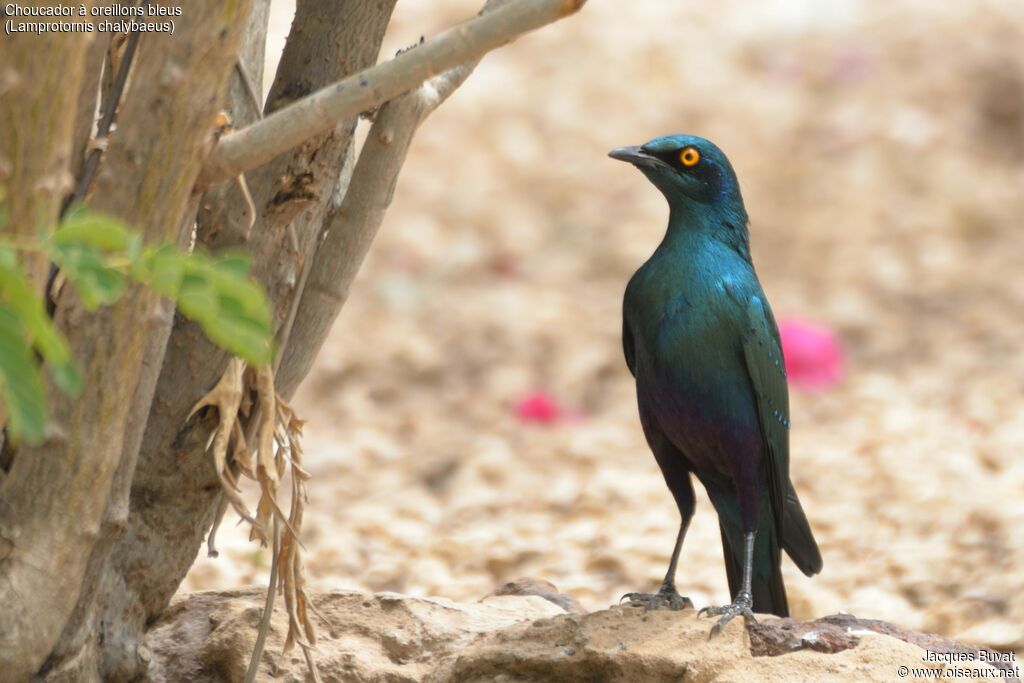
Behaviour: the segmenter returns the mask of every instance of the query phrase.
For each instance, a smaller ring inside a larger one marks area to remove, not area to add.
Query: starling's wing
[[[743,348],[747,369],[755,393],[762,432],[769,459],[769,485],[776,529],[781,545],[804,573],[809,576],[822,570],[822,557],[804,512],[789,477],[789,405],[786,375],[778,330],[769,305],[759,296],[753,295],[747,303],[747,328],[744,335]]]
[[[622,342],[626,363],[631,373],[635,376],[635,349],[633,336],[624,314],[623,321]]]
[[[789,403],[787,381],[778,330],[770,308],[760,295],[752,295],[747,303],[747,323],[743,333],[743,351],[747,369],[755,396],[762,433],[769,461],[768,473],[770,493],[776,528],[779,538],[783,538],[783,523],[790,486],[789,479]]]

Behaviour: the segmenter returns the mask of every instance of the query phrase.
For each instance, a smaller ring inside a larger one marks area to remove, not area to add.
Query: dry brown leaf
[[[266,476],[276,482],[279,477],[278,469],[274,459],[273,438],[276,422],[276,394],[273,387],[273,371],[268,367],[257,371],[258,404],[260,409],[260,420],[258,442],[258,455],[257,460],[259,467],[264,470]]]
[[[245,368],[243,361],[233,357],[217,384],[193,406],[188,416],[189,419],[204,407],[215,407],[218,412],[218,424],[213,433],[210,445],[215,469],[227,501],[232,505],[241,517],[251,523],[255,523],[244,501],[240,495],[240,489],[227,463],[227,451],[231,437],[235,431],[238,420],[238,412],[243,392],[243,375]]]
[[[248,449],[240,421],[236,420],[234,425],[232,434],[234,441],[233,457],[235,464],[243,475],[255,481],[256,477],[251,456]]]
[[[214,521],[207,538],[208,557],[218,558],[219,554],[216,548],[215,541],[217,532],[225,514],[229,506],[229,501],[226,495],[222,494],[218,503],[218,506],[215,514]]]

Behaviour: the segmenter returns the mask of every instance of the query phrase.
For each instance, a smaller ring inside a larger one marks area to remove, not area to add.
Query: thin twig
[[[258,120],[263,118],[261,99],[257,94],[255,88],[241,59],[236,62],[235,68],[254,112],[255,116]]]
[[[311,648],[303,647],[303,652],[308,668],[312,675],[315,683],[322,683],[322,679],[320,675],[314,658],[313,657]]]
[[[245,237],[248,241],[252,229],[255,224],[257,217],[256,208],[244,174],[239,174],[236,178],[237,185],[243,197],[247,214],[247,225],[245,233]]]
[[[276,377],[287,347],[290,336],[311,269],[313,258],[305,258],[302,263],[300,276],[293,294],[288,316],[280,331],[277,353],[274,363],[274,376]],[[292,233],[293,248],[298,252],[294,233]],[[289,224],[289,229],[293,231],[293,226]]]
[[[273,557],[268,588],[259,630],[245,678],[243,683],[254,683],[258,672],[259,664],[265,646],[265,642],[270,625],[276,593],[279,567],[278,557],[280,550],[280,523],[275,515],[273,523],[273,539],[272,543]]]
[[[525,33],[572,14],[585,4],[585,0],[518,0],[446,31],[436,38],[399,55],[394,60],[366,69],[279,110],[262,120],[222,138],[208,159],[197,184],[204,186],[232,178],[244,171],[259,166],[307,139],[329,129],[342,120],[374,108],[412,89],[430,77],[471,61]]]
[[[263,115],[261,101],[241,59],[236,62],[235,68],[248,98],[256,119],[262,121]],[[256,209],[244,173],[240,173],[236,178],[236,182],[245,202],[248,219],[248,223],[245,235],[247,240],[257,219]]]

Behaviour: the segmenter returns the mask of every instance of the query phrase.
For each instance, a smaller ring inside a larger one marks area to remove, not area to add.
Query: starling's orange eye
[[[679,153],[679,160],[684,167],[694,167],[700,160],[700,153],[695,147],[686,147]]]

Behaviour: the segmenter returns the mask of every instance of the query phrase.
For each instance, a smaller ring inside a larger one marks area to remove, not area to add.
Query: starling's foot
[[[698,613],[698,617],[705,614],[721,617],[712,628],[709,635],[709,640],[717,635],[731,619],[738,615],[742,615],[745,619],[757,623],[751,609],[752,605],[752,596],[747,591],[741,591],[736,597],[732,604],[719,607],[704,607]]]
[[[647,611],[654,609],[668,609],[676,611],[688,608],[693,608],[693,602],[688,598],[680,595],[673,585],[663,585],[656,594],[636,593],[627,593],[620,599],[620,603],[624,600],[628,600],[631,605],[642,606]]]

